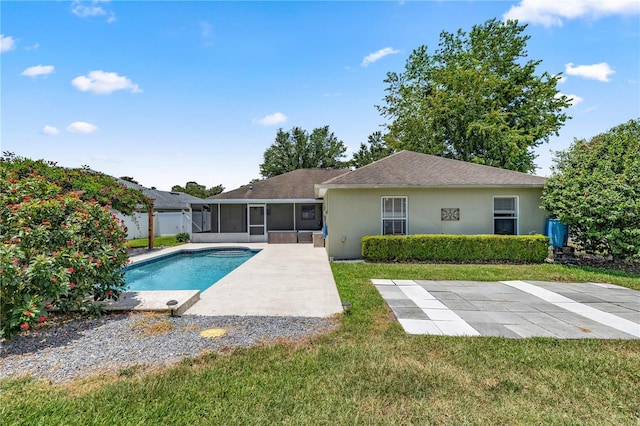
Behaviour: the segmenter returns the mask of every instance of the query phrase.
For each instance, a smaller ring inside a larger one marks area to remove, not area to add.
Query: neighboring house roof
[[[358,169],[334,178],[316,186],[316,196],[323,197],[327,189],[334,188],[399,187],[543,187],[545,182],[546,178],[509,170],[435,156],[409,151],[401,151]]]
[[[175,209],[188,209],[192,203],[202,202],[202,199],[182,192],[177,192],[163,191],[154,189],[150,189],[136,183],[121,179],[118,178],[117,181],[130,188],[141,190],[146,196],[155,200],[153,206],[155,210],[160,210],[164,209],[168,210]]]
[[[299,169],[260,181],[242,186],[239,188],[229,191],[207,198],[207,200],[245,200],[249,201],[266,200],[316,200],[314,185],[347,173],[350,170],[342,169]]]

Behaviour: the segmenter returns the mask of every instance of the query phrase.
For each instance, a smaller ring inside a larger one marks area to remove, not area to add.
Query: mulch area
[[[600,256],[578,253],[576,253],[571,261],[567,262],[567,264],[579,266],[628,272],[629,273],[640,274],[640,260],[619,261],[615,261],[609,257]]]

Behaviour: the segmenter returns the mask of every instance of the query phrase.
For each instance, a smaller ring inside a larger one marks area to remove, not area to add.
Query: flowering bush
[[[46,320],[45,311],[55,309],[64,312],[75,309],[85,313],[95,313],[101,311],[95,301],[118,297],[125,285],[122,270],[129,260],[125,244],[126,229],[111,211],[110,206],[103,206],[94,200],[83,200],[80,193],[66,192],[57,184],[46,179],[35,171],[25,177],[21,170],[13,168],[10,162],[2,162],[0,166],[0,338],[9,338],[20,330],[27,330],[35,323]]]

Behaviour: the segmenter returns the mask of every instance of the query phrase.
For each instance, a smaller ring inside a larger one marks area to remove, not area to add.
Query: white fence
[[[162,211],[153,213],[153,224],[154,236],[176,235],[183,232],[191,234],[191,210],[185,210],[183,211]],[[127,239],[145,238],[148,237],[148,216],[146,212],[144,213],[135,213],[133,217],[120,214],[116,215],[123,220],[128,229]]]

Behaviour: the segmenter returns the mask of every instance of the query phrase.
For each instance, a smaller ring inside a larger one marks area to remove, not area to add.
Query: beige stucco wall
[[[361,257],[361,238],[366,235],[381,235],[381,196],[408,196],[408,234],[493,234],[493,196],[517,196],[519,206],[518,235],[544,233],[546,213],[539,208],[542,188],[506,189],[499,188],[441,189],[331,189],[327,191],[324,200],[325,219],[328,227],[328,235],[325,244],[328,255],[336,259],[353,259]],[[441,221],[441,208],[460,208],[460,221]]]

